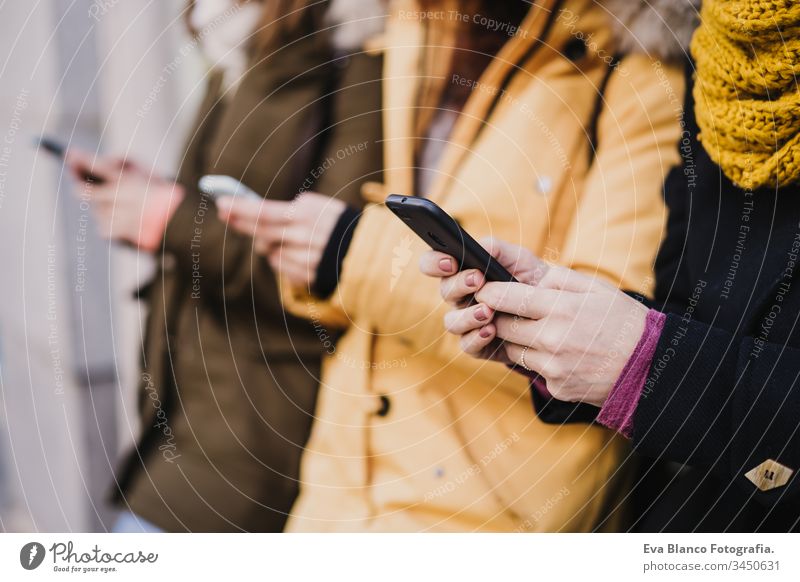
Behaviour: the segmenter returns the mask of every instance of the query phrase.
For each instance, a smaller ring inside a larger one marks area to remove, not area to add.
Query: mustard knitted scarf
[[[701,23],[692,40],[691,49],[697,69],[694,91],[695,109],[702,144],[712,159],[735,184],[743,188],[780,187],[800,180],[800,77],[800,3],[796,0],[704,0],[701,15]]]

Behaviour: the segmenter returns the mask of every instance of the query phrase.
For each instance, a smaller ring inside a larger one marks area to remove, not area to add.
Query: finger
[[[65,154],[64,161],[70,168],[72,173],[80,180],[84,180],[87,173],[108,181],[114,180],[119,176],[120,168],[112,158],[105,158],[101,156],[96,156],[82,150],[71,148]]]
[[[234,208],[241,202],[244,204],[250,204],[249,208],[257,207],[257,217],[259,224],[269,227],[284,227],[291,224],[293,221],[291,202],[282,202],[266,199],[261,201],[249,200],[239,198],[234,203]]]
[[[312,251],[309,249],[294,247],[287,247],[281,246],[271,254],[276,258],[281,270],[285,270],[289,268],[294,268],[302,270],[308,276],[309,271],[314,270],[315,265],[312,265]]]
[[[258,224],[256,219],[251,215],[242,216],[230,214],[224,209],[218,209],[218,217],[221,221],[226,223],[231,230],[240,234],[253,238],[255,238],[258,230]]]
[[[462,335],[460,343],[462,349],[465,353],[474,357],[480,357],[484,351],[496,338],[494,325],[490,323],[482,328],[474,330]]]
[[[242,220],[247,219],[269,227],[278,226],[286,226],[292,222],[289,202],[281,202],[270,200],[253,200],[241,197],[226,196],[218,198],[215,202],[218,209],[218,215],[226,220],[237,219]]]
[[[256,238],[253,241],[253,249],[256,254],[263,256],[268,256],[272,247],[264,241],[260,239]]]
[[[421,272],[426,275],[432,277],[447,277],[453,275],[456,271],[456,261],[452,256],[436,251],[427,251],[421,255],[419,265]]]
[[[454,304],[458,304],[462,302],[477,291],[484,285],[485,281],[483,274],[479,271],[474,269],[470,269],[442,279],[440,287],[441,296],[447,301]]]
[[[455,310],[448,312],[445,316],[444,321],[445,329],[449,332],[454,334],[461,335],[473,330],[478,329],[488,324],[491,320],[494,314],[493,310],[483,305],[478,304],[464,309]]]
[[[568,308],[571,304],[570,298],[565,292],[551,289],[544,289],[539,286],[535,286],[518,283],[510,283],[490,282],[483,286],[476,294],[476,300],[487,305],[497,311],[534,319],[539,319],[551,313],[558,307]]]
[[[281,228],[277,226],[268,226],[260,222],[255,225],[255,238],[259,239],[264,245],[273,246],[277,246],[289,249],[310,251],[316,246],[312,239],[313,233],[306,228],[297,226],[298,227]]]
[[[554,289],[579,293],[583,293],[591,291],[595,284],[595,279],[582,274],[570,269],[562,267],[552,267],[545,275],[539,283],[539,287],[547,289]]]
[[[92,206],[110,207],[113,206],[116,198],[116,189],[107,185],[108,183],[100,186],[95,185],[87,189],[90,196]]]
[[[542,346],[539,340],[543,330],[546,330],[546,325],[542,322],[517,316],[498,314],[494,322],[497,329],[497,336],[505,341],[524,346],[535,347],[539,350]]]
[[[546,362],[552,359],[552,355],[529,348],[526,350],[524,346],[514,343],[506,341],[504,346],[508,359],[516,365],[541,373]],[[524,355],[524,363],[523,360],[523,353]]]
[[[282,261],[278,253],[273,253],[267,256],[268,261],[274,272],[279,274],[286,279],[293,285],[308,287],[310,282],[307,270],[293,263]]]
[[[266,257],[276,252],[280,249],[280,245],[275,244],[268,240],[259,237],[253,238],[253,247],[256,253],[262,255]]]
[[[137,173],[148,176],[153,175],[153,180],[159,180],[160,178],[154,175],[153,168],[148,168],[135,160],[119,157],[113,159],[113,161],[119,168],[128,171]]]
[[[521,246],[515,245],[494,237],[487,237],[480,240],[481,245],[505,268],[513,274],[517,272],[519,265],[524,263],[526,268],[532,270],[536,275],[536,283],[548,271],[549,267],[544,261],[534,255],[527,249]]]
[[[217,213],[220,220],[224,222],[228,222],[232,217],[231,212],[233,204],[233,197],[219,197],[214,200],[215,205],[217,209]]]
[[[235,231],[239,233],[255,239],[258,225],[254,220],[247,218],[232,218],[228,221],[228,225]]]
[[[94,156],[85,151],[78,148],[69,148],[64,155],[64,162],[72,178],[78,182],[84,182],[86,174],[91,173],[91,169],[94,162]]]
[[[231,219],[228,223],[232,230],[242,235],[247,236],[253,239],[254,249],[260,254],[267,254],[273,252],[274,249],[282,246],[282,238],[279,230],[266,228],[250,219]],[[291,247],[295,249],[301,247]]]
[[[222,196],[214,199],[214,201],[220,217],[224,216],[228,219],[237,219],[241,220],[248,219],[254,222],[257,220],[261,203],[259,201],[233,197],[235,196]]]
[[[97,156],[94,161],[91,168],[91,173],[96,176],[109,180],[117,179],[124,169],[125,165],[124,159],[116,157],[104,156]]]
[[[507,355],[513,363],[529,369],[539,374],[546,383],[546,389],[555,398],[564,400],[558,388],[563,385],[563,380],[570,375],[571,369],[561,360],[557,354],[530,348],[524,351],[524,347],[504,342]],[[524,357],[524,366],[522,366]]]
[[[293,224],[283,229],[277,228],[270,229],[274,239],[283,246],[300,247],[307,247],[312,243],[313,231],[306,227]]]
[[[125,158],[118,156],[98,156],[94,161],[94,165],[106,169],[118,172],[127,167],[133,169],[134,165],[132,162],[127,162]]]

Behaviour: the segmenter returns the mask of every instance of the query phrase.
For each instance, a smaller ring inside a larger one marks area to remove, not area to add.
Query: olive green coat
[[[318,34],[287,46],[267,61],[256,61],[232,96],[221,96],[221,78],[213,77],[186,150],[178,180],[188,193],[167,226],[157,276],[144,294],[150,309],[143,349],[144,363],[140,399],[143,434],[120,471],[117,499],[122,506],[168,531],[280,531],[296,496],[299,459],[311,427],[319,379],[319,363],[324,344],[312,323],[284,314],[273,274],[263,259],[252,253],[252,240],[233,233],[218,219],[213,203],[195,188],[199,177],[207,173],[229,174],[272,199],[289,200],[302,188],[337,196],[352,204],[359,204],[361,183],[381,178],[380,57],[363,54],[333,60],[325,38]]]

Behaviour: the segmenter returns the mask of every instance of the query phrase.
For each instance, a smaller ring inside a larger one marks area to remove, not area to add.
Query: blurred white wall
[[[86,209],[81,207],[58,162],[30,146],[34,137],[44,133],[106,153],[128,154],[166,174],[174,174],[184,137],[202,88],[202,70],[179,15],[185,4],[181,0],[124,2],[120,0],[42,0],[38,2],[0,2],[0,311],[0,531],[69,531],[104,530],[113,518],[106,501],[111,469],[136,432],[134,407],[142,313],[131,292],[150,274],[150,258],[102,243],[93,236]]]

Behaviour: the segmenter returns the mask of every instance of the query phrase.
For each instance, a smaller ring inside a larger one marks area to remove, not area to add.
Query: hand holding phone
[[[63,162],[65,160],[67,149],[65,145],[52,138],[45,136],[41,136],[36,142],[36,146],[59,159]],[[105,182],[105,179],[90,172],[83,169],[79,169],[78,174],[84,182],[95,184],[101,184]]]
[[[458,224],[458,222],[432,201],[418,197],[392,194],[386,198],[386,206],[433,249],[454,257],[460,270],[476,269],[484,273],[487,281],[504,282],[519,282],[510,273]]]

